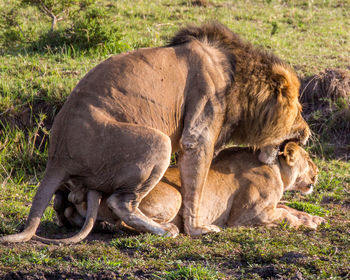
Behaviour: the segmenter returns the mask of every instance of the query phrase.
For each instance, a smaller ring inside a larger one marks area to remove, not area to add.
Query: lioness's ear
[[[278,64],[274,64],[272,68],[273,75],[273,79],[277,82],[278,86],[278,91],[284,96],[291,98],[296,98],[298,97],[300,84],[299,80],[296,75],[292,70],[285,66]]]
[[[297,159],[296,157],[299,147],[295,142],[291,142],[287,143],[284,149],[284,150],[283,154],[286,160],[286,163],[291,166],[293,166],[295,163]]]

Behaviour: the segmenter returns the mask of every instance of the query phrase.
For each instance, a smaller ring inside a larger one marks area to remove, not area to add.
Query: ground
[[[37,7],[25,5],[19,0],[0,2],[0,155],[0,235],[18,232],[24,225],[34,193],[43,174],[47,155],[47,139],[53,118],[74,86],[85,73],[95,65],[113,54],[141,47],[163,46],[179,27],[189,23],[199,23],[211,19],[219,20],[256,45],[269,49],[292,65],[301,78],[317,74],[327,68],[350,70],[350,1],[315,0],[275,1],[192,1],[181,0],[127,1],[100,0],[95,7],[85,6],[70,8],[77,13],[69,16],[67,11],[54,32],[50,33],[51,19],[40,12]],[[350,149],[350,142],[329,144],[331,129],[323,129],[317,112],[310,121],[317,121],[317,129],[307,147],[320,170],[319,180],[314,193],[305,197],[297,193],[286,193],[283,200],[291,206],[326,218],[327,222],[315,231],[304,229],[294,230],[285,225],[271,229],[261,227],[226,229],[219,233],[206,235],[195,239],[182,235],[174,239],[144,234],[136,234],[106,226],[92,234],[85,242],[71,246],[44,245],[34,241],[13,245],[0,245],[0,279],[345,279],[350,277],[350,164],[346,155]],[[45,213],[38,233],[48,236],[72,234],[72,231],[56,226],[53,210],[50,206]],[[347,104],[340,106],[342,110],[350,110]],[[332,123],[325,121],[324,126],[330,127]],[[348,123],[350,119],[344,119],[343,123]]]

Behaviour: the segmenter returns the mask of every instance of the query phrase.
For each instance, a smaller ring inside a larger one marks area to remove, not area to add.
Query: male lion
[[[78,83],[55,119],[52,129],[48,161],[44,177],[34,198],[33,203],[24,231],[18,234],[2,237],[0,241],[17,242],[29,240],[34,235],[44,211],[53,195],[62,183],[74,179],[89,189],[110,195],[107,201],[109,208],[127,224],[139,230],[162,235],[177,235],[178,229],[172,224],[160,224],[145,216],[138,207],[140,202],[159,181],[167,169],[172,151],[180,151],[180,168],[186,233],[196,235],[219,230],[217,226],[203,224],[198,220],[199,207],[203,194],[203,187],[214,152],[230,141],[262,149],[260,160],[272,163],[276,153],[272,147],[277,146],[286,139],[297,139],[304,144],[309,135],[309,128],[301,116],[301,107],[298,100],[299,82],[294,72],[278,58],[243,41],[226,27],[218,23],[210,23],[199,27],[189,27],[181,30],[166,47],[140,49],[111,57],[94,68]]]
[[[314,229],[325,220],[320,217],[311,215],[288,207],[279,203],[284,190],[298,190],[305,194],[310,194],[314,190],[312,185],[316,183],[318,170],[304,149],[293,142],[288,142],[274,164],[268,165],[261,163],[255,153],[246,148],[232,148],[223,150],[214,160],[209,170],[204,187],[204,195],[202,199],[199,215],[202,222],[222,227],[263,225],[268,226],[278,226],[284,221],[293,227],[305,226]],[[162,179],[141,202],[139,207],[148,217],[160,223],[166,223],[173,222],[182,230],[181,210],[180,177],[179,168],[169,168]],[[64,212],[67,218],[72,225],[82,226],[87,215],[90,222],[89,226],[85,225],[80,233],[70,238],[62,239],[48,239],[36,237],[40,241],[47,243],[73,243],[81,241],[89,234],[96,219],[116,224],[121,220],[109,209],[107,204],[108,196],[104,197],[98,209],[98,198],[92,198],[87,204],[85,195],[81,193],[79,203],[67,207]]]

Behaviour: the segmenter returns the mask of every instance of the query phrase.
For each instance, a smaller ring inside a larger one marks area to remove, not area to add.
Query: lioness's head
[[[298,190],[305,194],[310,194],[313,190],[313,186],[317,180],[318,169],[311,159],[306,151],[294,142],[288,142],[285,146],[283,150],[279,155],[282,167],[281,173],[284,184],[285,190]]]

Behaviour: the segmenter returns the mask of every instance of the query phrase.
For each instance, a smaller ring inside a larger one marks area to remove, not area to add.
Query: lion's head
[[[233,49],[236,61],[235,68],[235,79],[231,94],[231,100],[228,106],[228,118],[234,118],[230,115],[236,114],[237,102],[241,107],[241,120],[237,123],[237,127],[233,132],[232,137],[234,142],[254,147],[255,149],[269,150],[266,154],[266,160],[259,158],[262,162],[271,163],[273,156],[272,147],[277,147],[287,140],[292,140],[304,145],[310,136],[310,130],[308,125],[301,115],[302,107],[299,101],[299,95],[300,83],[296,74],[290,66],[272,54],[258,48],[251,46],[247,46],[248,51],[242,53]]]
[[[313,186],[317,180],[318,169],[314,163],[310,158],[307,152],[302,148],[294,142],[288,142],[285,146],[283,151],[280,155],[280,160],[282,163],[282,170],[281,175],[285,186],[285,190],[296,190],[300,191],[305,194],[310,194],[313,190]]]
[[[268,146],[279,145],[284,141],[288,139],[296,139],[299,143],[305,144],[310,134],[309,128],[301,114],[302,108],[298,98],[300,85],[299,80],[293,70],[288,66],[284,64],[273,64],[267,78],[269,81],[266,87],[259,89],[255,102],[250,102],[248,110],[250,114],[246,117],[249,130],[254,137],[251,141],[253,145],[259,148]]]
[[[248,142],[252,146],[260,149],[259,160],[267,164],[271,164],[275,161],[278,150],[281,145],[287,141],[295,141],[304,145],[310,136],[310,128],[301,115],[302,107],[299,101],[299,91],[300,83],[294,71],[285,64],[273,64],[269,76],[270,80],[265,88],[262,85],[258,92],[258,97],[252,97],[251,100],[255,98],[255,102],[248,101],[247,114],[241,128],[245,133],[242,138]]]

